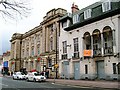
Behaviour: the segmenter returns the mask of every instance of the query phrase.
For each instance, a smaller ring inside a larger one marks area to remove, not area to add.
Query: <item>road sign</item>
[[[60,65],[56,64],[54,66],[55,68],[59,68],[57,67]]]

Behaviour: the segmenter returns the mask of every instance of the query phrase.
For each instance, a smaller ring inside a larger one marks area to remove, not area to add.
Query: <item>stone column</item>
[[[101,55],[104,56],[104,44],[103,37],[103,33],[101,33]]]
[[[93,56],[93,36],[91,34],[91,56]]]
[[[112,31],[113,39],[113,53],[116,54],[116,47],[115,34],[115,30]]]
[[[84,57],[83,50],[84,52],[84,37],[82,37],[82,52],[81,57]]]

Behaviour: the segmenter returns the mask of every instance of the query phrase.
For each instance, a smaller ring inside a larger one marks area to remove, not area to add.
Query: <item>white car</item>
[[[13,79],[25,79],[25,74],[24,74],[21,72],[16,72],[14,73],[13,74]]]
[[[36,72],[31,72],[33,73],[28,73],[27,78],[26,80],[29,81],[34,81],[34,82],[38,81],[42,82],[40,81],[46,81],[46,77],[41,75],[40,74]]]

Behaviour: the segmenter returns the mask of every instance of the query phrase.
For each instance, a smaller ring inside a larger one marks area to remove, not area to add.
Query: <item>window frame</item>
[[[87,19],[92,17],[92,9],[88,9],[84,11],[84,19]]]
[[[113,69],[113,74],[117,74],[117,67],[116,63],[112,63]]]
[[[73,40],[74,52],[79,52],[79,49],[78,38],[74,38]]]
[[[62,43],[63,47],[63,54],[67,53],[67,41],[63,41]]]
[[[64,20],[62,23],[62,28],[68,27],[67,26],[67,20]]]
[[[73,24],[78,23],[80,21],[80,17],[79,14],[74,14],[76,15],[73,15],[72,21],[73,19]]]
[[[105,12],[111,10],[111,4],[110,0],[108,0],[102,3],[102,11]]]

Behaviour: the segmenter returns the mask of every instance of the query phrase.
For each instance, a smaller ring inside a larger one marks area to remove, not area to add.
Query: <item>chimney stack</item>
[[[73,2],[71,9],[72,9],[72,13],[74,13],[78,11],[79,10],[78,5],[74,5],[74,4]]]

